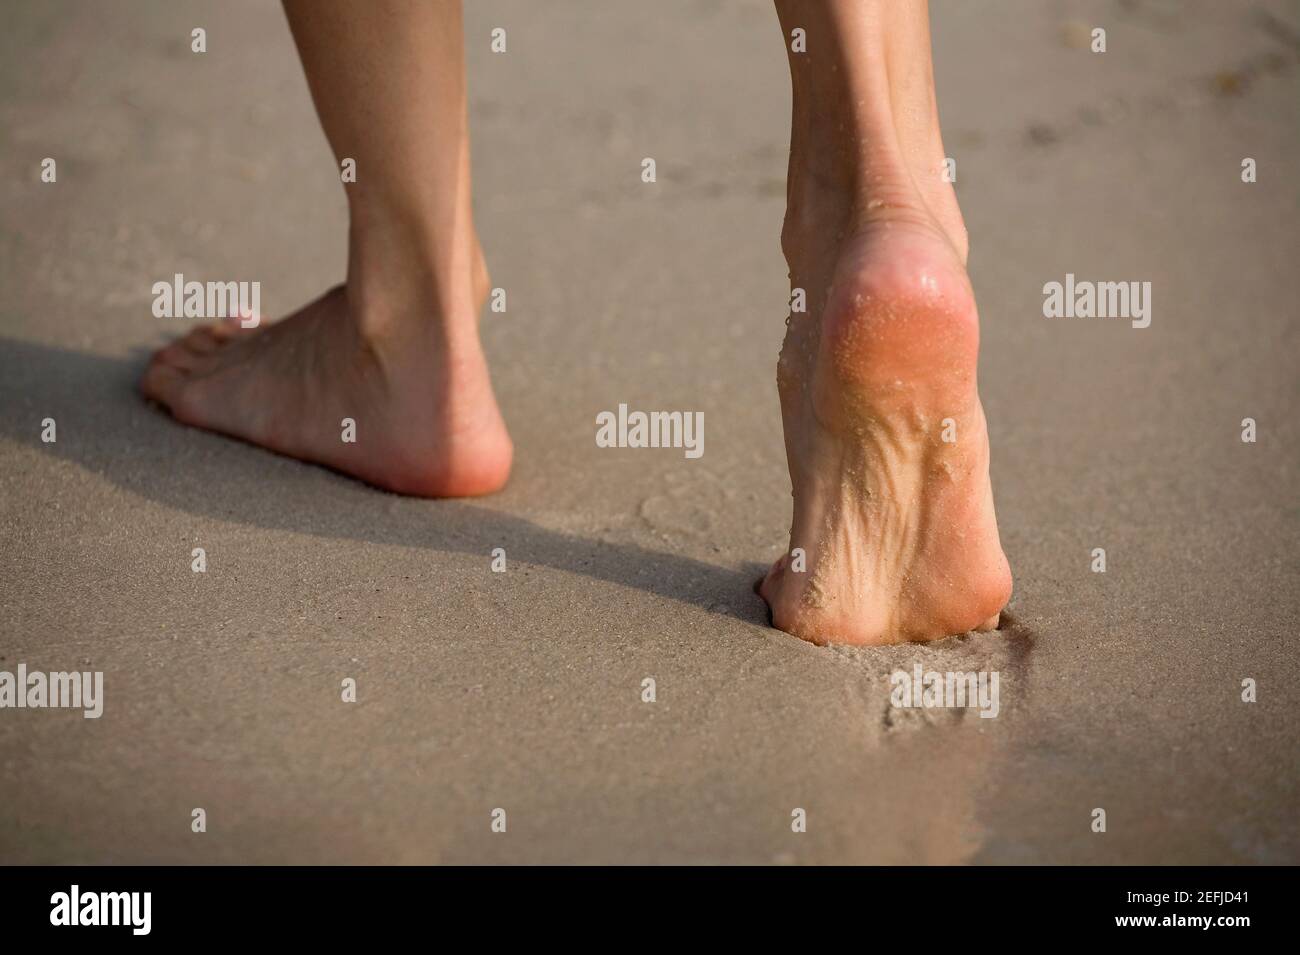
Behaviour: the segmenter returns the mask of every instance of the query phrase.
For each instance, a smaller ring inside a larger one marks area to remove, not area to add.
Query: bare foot
[[[139,387],[184,423],[234,436],[271,450],[327,466],[392,491],[426,497],[488,494],[505,484],[513,451],[492,391],[478,333],[478,313],[487,292],[487,278],[473,222],[462,20],[460,4],[406,4],[398,14],[387,5],[285,0],[284,8],[325,134],[332,148],[349,209],[347,282],[281,321],[249,332],[221,324],[198,329],[154,355]]]
[[[988,470],[989,446],[976,385],[978,319],[969,282],[954,242],[924,215],[889,215],[854,229],[834,250],[788,241],[793,285],[810,289],[810,313],[792,316],[778,367],[778,381],[793,488],[794,513],[789,552],[770,571],[759,590],[771,608],[774,626],[811,641],[876,644],[938,638],[971,630],[995,628],[1012,586],[1009,568],[999,543]],[[790,556],[802,548],[802,561]]]
[[[781,237],[794,288],[805,290],[807,311],[792,311],[777,371],[794,507],[789,549],[759,585],[776,627],[816,643],[878,644],[931,639],[995,626],[1011,589],[1010,571],[999,542],[988,470],[989,445],[976,383],[979,323],[966,269],[967,237],[942,146],[933,83],[927,13],[923,0],[858,0],[812,4],[776,0],[784,36],[798,28],[808,36],[807,52],[790,52],[793,110],[786,218]]]
[[[407,294],[381,303],[373,293],[362,306],[347,286],[339,286],[285,319],[254,330],[242,330],[235,321],[201,326],[155,354],[140,383],[142,393],[167,408],[179,422],[230,435],[301,460],[319,463],[393,492],[432,497],[482,495],[499,489],[508,477],[513,449],[493,395],[477,332],[477,315],[470,311],[454,320],[432,314],[434,298]],[[476,282],[480,303],[487,279],[480,266]],[[345,441],[344,418],[354,421],[354,441]]]

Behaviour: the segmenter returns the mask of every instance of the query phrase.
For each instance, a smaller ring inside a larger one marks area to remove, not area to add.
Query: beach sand
[[[766,2],[475,3],[466,12],[477,220],[495,285],[508,289],[508,311],[483,317],[494,382],[516,444],[515,471],[504,493],[475,501],[410,500],[171,421],[133,391],[148,351],[189,324],[151,315],[151,283],[172,278],[261,280],[263,311],[282,315],[344,276],[345,202],[280,9],[270,3],[41,4],[10,11],[0,42],[4,246],[0,261],[0,669],[103,670],[104,716],[54,709],[0,709],[0,861],[12,863],[1297,863],[1297,450],[1296,208],[1300,193],[1300,13],[1294,3],[933,3],[939,105],[972,243],[971,272],[982,316],[981,390],[990,425],[998,518],[1017,583],[1005,631],[881,649],[816,648],[772,629],[751,584],[785,547],[791,507],[773,375],[789,290],[779,247],[790,103],[781,33]],[[618,407],[705,412],[705,454],[595,447],[595,416]],[[1152,282],[1152,323],[1043,317],[1043,284],[1078,278]],[[999,673],[1000,713],[891,707],[889,675],[923,669]],[[1107,53],[1078,48],[1092,25],[1107,28]],[[508,53],[490,53],[489,32],[507,28]],[[45,156],[58,159],[58,183],[38,179]],[[195,26],[207,29],[208,52],[189,52]],[[1242,158],[1257,159],[1258,182],[1241,182]],[[642,158],[656,159],[657,183],[641,182]],[[190,571],[194,547],[206,550],[207,573]],[[505,549],[507,572],[490,571],[492,549]],[[191,832],[193,809],[206,810],[207,832]],[[41,442],[44,418],[57,421],[57,441]]]

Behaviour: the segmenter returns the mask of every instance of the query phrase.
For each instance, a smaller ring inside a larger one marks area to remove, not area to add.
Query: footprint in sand
[[[701,543],[713,543],[719,540],[719,520],[726,515],[735,513],[737,502],[736,492],[711,473],[700,469],[692,469],[690,474],[670,473],[664,479],[664,487],[661,491],[642,500],[638,509],[639,514],[651,531],[663,540]]]
[[[1011,614],[1004,613],[1001,628],[995,632],[967,634],[929,642],[872,647],[833,645],[828,649],[838,658],[861,671],[880,739],[899,732],[915,732],[931,727],[950,727],[964,720],[1004,720],[1025,702],[1030,686],[1032,633]],[[981,711],[992,715],[982,718]]]

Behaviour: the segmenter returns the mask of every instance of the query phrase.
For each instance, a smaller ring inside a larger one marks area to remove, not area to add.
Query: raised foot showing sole
[[[794,274],[794,281],[825,292],[811,297],[821,308],[792,318],[777,369],[795,509],[789,549],[759,585],[776,627],[815,643],[879,644],[931,639],[995,627],[1011,591],[1011,574],[999,541],[989,474],[989,443],[976,385],[978,319],[969,280],[952,247],[937,231],[910,224],[864,230],[843,244],[829,279]]]

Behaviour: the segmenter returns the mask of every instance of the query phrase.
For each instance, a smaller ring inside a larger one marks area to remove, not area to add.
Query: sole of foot
[[[972,289],[954,246],[937,227],[908,221],[869,223],[838,244],[830,271],[792,269],[792,282],[808,289],[809,313],[792,316],[777,369],[794,502],[790,548],[759,585],[775,627],[815,643],[880,644],[932,639],[995,627],[1011,591],[1011,574],[999,541],[989,474],[989,442],[976,384],[979,327]]]

